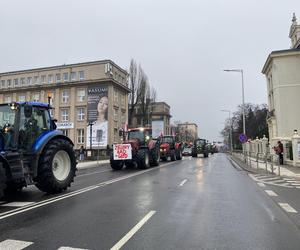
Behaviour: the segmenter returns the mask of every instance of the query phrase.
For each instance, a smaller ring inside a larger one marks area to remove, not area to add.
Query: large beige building
[[[274,145],[277,140],[288,141],[290,140],[294,130],[300,131],[300,118],[299,114],[300,100],[300,35],[300,25],[298,25],[294,14],[292,21],[292,24],[290,28],[289,36],[291,40],[291,47],[290,49],[275,51],[271,52],[267,59],[263,68],[262,73],[266,75],[267,83],[269,113],[267,121],[268,125],[271,143]]]
[[[77,149],[82,146],[89,149],[92,143],[92,149],[105,148],[114,142],[120,140],[118,130],[123,127],[127,121],[128,115],[128,97],[129,89],[127,83],[127,72],[110,60],[98,61],[50,67],[32,69],[1,73],[0,76],[0,103],[8,103],[14,101],[33,101],[48,102],[48,96],[51,96],[50,102],[54,109],[50,111],[52,115],[57,121],[57,127],[63,131],[74,143]],[[89,135],[92,130],[92,136]]]

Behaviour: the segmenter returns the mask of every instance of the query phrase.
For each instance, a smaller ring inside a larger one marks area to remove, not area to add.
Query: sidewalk
[[[272,174],[272,167],[269,161],[266,168],[266,163],[259,160],[258,165],[255,158],[250,158],[251,162],[251,168],[248,161],[248,166],[244,161],[243,157],[244,156],[235,154],[230,156],[238,165],[248,171],[256,173],[262,173],[266,174],[267,173]],[[273,174],[288,177],[297,178],[295,179],[300,179],[300,168],[289,165],[280,165],[273,163]],[[279,166],[280,168],[280,175],[279,172]]]
[[[89,168],[98,167],[108,164],[109,164],[110,161],[108,160],[98,160],[93,161],[88,161],[78,162],[77,167],[77,169],[85,169]]]

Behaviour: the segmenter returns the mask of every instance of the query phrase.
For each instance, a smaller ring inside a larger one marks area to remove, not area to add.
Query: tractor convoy
[[[56,130],[56,126],[49,113],[50,105],[44,103],[32,102],[15,102],[7,104],[0,104],[0,198],[7,192],[20,190],[28,185],[34,184],[42,191],[48,193],[57,193],[67,189],[73,181],[76,170],[76,158],[72,141],[60,131]]]
[[[44,103],[34,102],[15,102],[7,104],[0,104],[0,198],[9,192],[21,190],[22,188],[33,184],[42,191],[48,193],[58,193],[68,188],[73,181],[75,176],[77,163],[72,141],[60,131],[56,129],[55,121],[51,118],[49,110],[51,109],[50,105]],[[110,157],[110,165],[113,170],[121,170],[125,166],[128,168],[136,167],[140,169],[146,169],[152,166],[159,166],[160,160],[165,161],[169,159],[173,161],[182,159],[183,146],[181,142],[177,142],[175,136],[168,135],[155,138],[152,137],[152,131],[151,127],[143,127],[139,128],[133,128],[119,134],[123,137],[123,142],[118,144],[114,144]],[[210,151],[212,154],[214,150],[209,150],[205,139],[195,139],[192,149],[192,156],[196,158],[198,154],[202,154],[207,158]]]

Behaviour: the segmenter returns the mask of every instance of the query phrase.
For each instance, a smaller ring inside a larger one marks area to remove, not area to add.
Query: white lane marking
[[[81,194],[98,188],[123,180],[136,176],[165,167],[174,164],[174,162],[170,162],[158,167],[152,168],[132,174],[128,174],[121,177],[102,182],[95,185],[91,186],[78,190],[65,194],[42,201],[38,202],[37,202],[33,205],[23,206],[25,207],[18,208],[2,213],[0,213],[0,220],[31,210],[40,207],[56,202],[62,200]]]
[[[22,207],[32,205],[36,203],[37,202],[8,202],[10,203],[1,204],[2,207]]]
[[[287,203],[278,203],[286,212],[293,213],[297,213],[297,211]]]
[[[260,182],[257,182],[257,185],[261,187],[265,187],[265,184]]]
[[[3,250],[21,250],[33,244],[33,242],[22,241],[16,240],[7,239],[7,240],[0,242],[0,249]]]
[[[295,180],[286,180],[287,182],[292,183],[299,183],[299,181]]]
[[[274,196],[272,197],[278,196],[274,191],[270,190],[265,190],[265,192],[270,196]]]
[[[89,250],[87,249],[79,248],[75,248],[62,246],[63,247],[58,248],[58,250]]]
[[[257,181],[257,177],[256,179],[252,174],[248,174],[251,179],[255,181]]]
[[[257,178],[261,181],[267,181],[268,182],[269,181],[282,180],[278,177],[274,177],[270,178]]]
[[[109,169],[109,170],[98,171],[96,172],[89,173],[83,174],[76,176],[76,178],[80,177],[85,176],[96,174],[106,172],[111,172],[113,171]]]
[[[290,183],[291,185],[296,186],[300,186],[300,183]]]
[[[119,249],[126,244],[126,243],[144,224],[157,212],[155,211],[151,211],[139,222],[119,241],[109,250],[117,250]]]
[[[179,185],[179,186],[183,186],[187,181],[187,179],[184,179]]]

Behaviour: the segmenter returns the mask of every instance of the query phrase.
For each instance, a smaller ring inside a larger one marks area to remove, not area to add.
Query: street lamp
[[[222,71],[229,72],[237,72],[241,73],[242,81],[242,107],[243,123],[243,134],[246,135],[245,120],[245,111],[244,94],[244,82],[243,69],[226,69]]]
[[[231,115],[231,111],[229,110],[220,110],[223,112],[228,112],[229,116],[230,128],[230,137],[229,135],[230,139],[230,147],[232,153],[233,147],[233,143],[232,130],[232,126]]]

